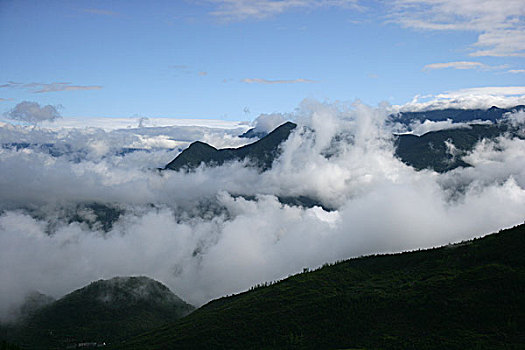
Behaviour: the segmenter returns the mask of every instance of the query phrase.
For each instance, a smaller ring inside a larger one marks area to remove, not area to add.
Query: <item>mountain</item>
[[[505,133],[513,137],[523,137],[517,129],[513,128],[507,123],[501,121],[493,124],[473,124],[468,127],[455,128],[429,132],[420,136],[409,134],[396,135],[396,147],[395,154],[402,161],[418,170],[431,169],[441,173],[460,167],[470,166],[461,158],[473,149],[476,143],[484,139],[493,139]],[[193,143],[164,168],[177,171],[184,170],[188,171],[197,168],[202,163],[210,166],[223,164],[228,161],[240,161],[248,158],[252,165],[258,166],[262,171],[270,169],[273,162],[279,154],[279,145],[286,140],[296,124],[287,122],[259,140],[251,144],[236,149],[230,148],[218,150],[208,144],[198,141]],[[499,115],[507,110],[494,107],[485,111],[483,115],[488,116]],[[480,116],[479,110],[461,110],[461,113],[476,116]],[[437,111],[430,111],[432,117],[437,118]],[[452,111],[458,110],[444,110],[445,116]],[[327,150],[327,155],[331,153]]]
[[[76,208],[72,209],[72,212],[68,212],[69,216],[67,219],[69,223],[73,222],[84,223],[91,229],[99,229],[108,232],[113,228],[113,226],[124,212],[124,210],[115,205],[106,204],[106,203],[89,202],[85,203],[77,204]]]
[[[205,164],[210,166],[217,165],[221,165],[229,161],[238,161],[246,159],[250,160],[255,166],[259,167],[262,171],[270,169],[274,160],[279,154],[279,147],[282,142],[286,140],[291,132],[297,125],[290,122],[286,122],[261,139],[251,144],[238,148],[228,148],[219,150],[205,143],[198,141],[193,143],[186,149],[178,155],[175,159],[165,166],[164,170],[173,170],[177,171],[184,170],[188,171],[194,169],[200,165]]]
[[[467,122],[477,120],[488,120],[494,122],[502,119],[503,115],[507,113],[519,110],[525,110],[525,105],[519,105],[511,108],[499,108],[495,106],[488,109],[452,109],[454,108],[414,112],[402,112],[397,114],[394,119],[403,123],[409,124],[413,121],[418,120],[422,122],[426,120],[435,121],[443,121],[450,119],[457,123],[462,122]]]
[[[164,285],[146,277],[118,277],[108,280],[101,280],[92,283],[67,295],[60,299],[41,308],[15,326],[11,327],[9,340],[21,344],[23,348],[34,349],[42,349],[72,347],[81,343],[95,343],[99,344],[115,342],[135,334],[144,332],[174,321],[190,313],[194,308],[177,297]]]
[[[521,349],[525,348],[525,251],[525,224],[470,241],[438,248],[396,254],[361,257],[325,266],[317,270],[296,275],[281,281],[254,287],[250,291],[212,301],[184,318],[172,324],[128,340],[116,349]]]
[[[449,129],[430,132],[420,136],[408,134],[398,135],[396,138],[396,149],[395,153],[402,161],[418,170],[427,169],[431,169],[440,172],[445,172],[460,167],[466,167],[471,166],[461,159],[472,150],[477,143],[483,139],[492,140],[501,135],[507,133],[511,136],[516,137],[520,137],[519,133],[511,128],[505,123],[472,125],[468,128]]]
[[[21,307],[17,310],[15,310],[13,317],[17,318],[24,319],[24,320],[29,318],[46,306],[50,304],[56,300],[50,296],[41,293],[36,291],[32,291],[26,296],[24,301]]]

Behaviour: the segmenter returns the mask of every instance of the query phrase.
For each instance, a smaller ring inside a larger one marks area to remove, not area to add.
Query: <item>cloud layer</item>
[[[281,156],[270,171],[261,174],[241,163],[233,163],[214,168],[201,167],[192,173],[160,172],[151,169],[166,164],[179,150],[151,147],[147,150],[124,153],[115,152],[131,145],[143,145],[171,132],[174,139],[224,140],[216,143],[238,145],[247,140],[235,137],[233,130],[211,129],[144,128],[106,132],[92,129],[52,130],[5,125],[0,129],[2,140],[22,139],[32,144],[52,143],[64,146],[69,143],[83,157],[47,153],[39,147],[0,149],[0,265],[0,311],[2,316],[29,291],[36,290],[58,297],[93,280],[121,275],[147,275],[162,281],[187,301],[199,305],[213,298],[244,290],[262,281],[274,280],[323,263],[370,253],[391,252],[434,246],[462,240],[523,222],[525,209],[525,140],[501,138],[497,143],[482,141],[468,157],[473,167],[440,174],[429,171],[417,172],[394,157],[394,145],[387,110],[360,105],[344,106],[305,101],[292,116],[299,125],[283,146]],[[121,210],[122,214],[108,231],[87,223],[96,213],[81,203],[98,202]],[[312,197],[337,210],[327,212],[318,206],[308,209],[280,204],[276,196],[301,196]],[[521,125],[523,117],[517,114],[512,120]]]
[[[498,87],[483,87],[462,89],[454,91],[449,91],[435,95],[417,96],[410,102],[404,105],[394,107],[402,111],[419,111],[433,109],[458,108],[461,109],[487,109],[493,106],[497,106],[501,108],[507,108],[525,104],[525,86],[502,86]]]

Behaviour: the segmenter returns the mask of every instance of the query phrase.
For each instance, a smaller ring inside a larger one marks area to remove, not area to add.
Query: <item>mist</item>
[[[5,320],[27,293],[35,290],[55,297],[59,297],[94,280],[116,276],[145,275],[163,282],[184,300],[198,306],[218,297],[242,291],[260,282],[276,280],[325,263],[362,255],[427,248],[469,239],[523,222],[525,210],[525,140],[502,137],[494,142],[482,141],[466,157],[472,166],[441,174],[428,170],[416,171],[394,156],[394,133],[414,131],[391,123],[389,106],[370,107],[360,104],[346,105],[304,101],[290,117],[299,125],[282,146],[282,153],[270,170],[262,173],[241,162],[227,163],[220,167],[200,167],[194,172],[158,171],[192,141],[200,140],[218,147],[237,147],[252,141],[237,137],[244,130],[195,127],[146,127],[108,131],[93,129],[50,130],[4,124],[0,129],[3,142],[25,142],[35,146],[1,148],[0,154],[0,315]],[[117,209],[120,215],[109,229],[95,224],[96,214],[87,204],[97,202]],[[280,204],[277,196],[308,196],[333,209],[329,211],[319,207],[305,208]],[[262,128],[281,120],[281,115],[259,118],[258,125]],[[52,152],[37,146],[45,143],[64,148],[64,152]],[[523,112],[519,112],[510,119],[523,126]],[[133,147],[133,152],[120,152]],[[71,220],[81,216],[86,220]]]

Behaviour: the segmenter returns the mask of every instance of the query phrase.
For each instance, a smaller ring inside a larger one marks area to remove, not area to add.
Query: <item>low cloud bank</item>
[[[494,142],[482,142],[467,156],[472,167],[441,174],[426,170],[418,172],[394,157],[393,125],[389,121],[390,108],[371,108],[363,105],[345,106],[305,101],[293,116],[298,126],[282,147],[282,154],[271,170],[261,174],[241,163],[232,163],[216,168],[200,167],[194,173],[158,172],[150,169],[167,164],[179,151],[152,147],[145,151],[117,154],[109,150],[161,141],[160,135],[187,142],[198,134],[218,147],[246,143],[232,132],[168,128],[161,133],[156,128],[143,128],[142,132],[73,130],[68,133],[3,125],[0,132],[4,136],[24,137],[30,143],[70,143],[79,150],[86,149],[86,156],[74,159],[66,155],[54,155],[32,148],[0,150],[0,265],[0,313],[4,319],[28,291],[36,290],[57,297],[97,279],[123,275],[146,275],[161,281],[188,302],[200,305],[214,298],[244,290],[262,281],[274,280],[327,262],[370,253],[392,252],[440,245],[467,239],[523,222],[525,210],[525,140],[501,138]],[[95,214],[79,204],[99,202],[120,209],[121,214],[108,230],[88,224]],[[309,196],[336,210],[328,212],[319,207],[308,209],[280,204],[276,196]],[[70,212],[89,218],[85,220],[72,219]],[[519,122],[523,116],[508,116]]]
[[[506,87],[487,87],[471,88],[449,91],[433,95],[417,96],[409,103],[399,106],[394,106],[394,110],[405,112],[411,111],[413,112],[430,110],[435,109],[445,109],[449,108],[464,109],[487,109],[496,106],[500,108],[508,108],[520,105],[525,105],[525,86],[508,86]]]
[[[451,119],[447,119],[446,121],[432,121],[427,119],[423,122],[417,120],[411,123],[410,124],[410,131],[412,134],[420,136],[424,134],[432,131],[436,131],[449,129],[470,128],[474,124],[492,124],[492,121],[483,121],[479,120],[467,122],[455,122]]]

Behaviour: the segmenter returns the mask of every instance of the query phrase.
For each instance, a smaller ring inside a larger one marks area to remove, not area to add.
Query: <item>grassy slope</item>
[[[521,226],[466,243],[429,250],[392,255],[373,256],[349,260],[311,272],[297,275],[267,287],[262,287],[234,296],[215,300],[174,324],[140,336],[127,342],[121,349],[277,349],[281,348],[324,349],[350,348],[425,349],[492,349],[496,348],[525,349],[525,256],[525,225]]]

